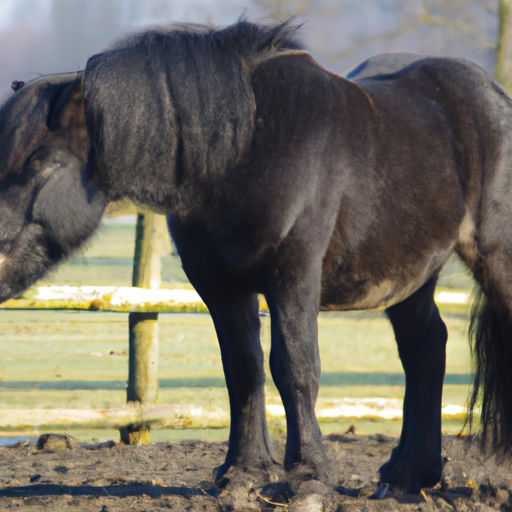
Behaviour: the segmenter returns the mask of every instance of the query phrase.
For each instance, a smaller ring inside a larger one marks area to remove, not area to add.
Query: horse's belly
[[[324,267],[322,282],[321,308],[325,310],[359,310],[383,307],[389,307],[402,301],[411,295],[420,288],[430,279],[436,276],[444,265],[453,251],[453,247],[449,247],[443,250],[436,251],[428,257],[418,260],[414,258],[398,258],[394,266],[390,265],[372,270],[370,265],[354,268],[349,268],[328,269]],[[384,277],[384,268],[389,269],[388,277]]]
[[[388,307],[398,303],[407,298],[425,283],[425,279],[420,279],[409,282],[406,286],[390,280],[384,280],[378,283],[372,284],[367,284],[358,290],[352,290],[351,294],[340,290],[336,297],[332,297],[326,301],[322,300],[322,309],[327,310],[355,310],[372,309],[382,307]]]

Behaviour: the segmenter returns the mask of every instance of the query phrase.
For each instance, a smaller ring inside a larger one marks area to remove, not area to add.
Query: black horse
[[[287,414],[285,468],[313,478],[328,478],[328,466],[314,409],[319,386],[320,366],[317,339],[318,309],[364,309],[384,306],[393,326],[406,375],[403,432],[390,461],[381,468],[381,480],[413,491],[436,484],[441,476],[441,400],[447,331],[432,297],[438,273],[455,250],[471,270],[484,293],[473,327],[477,370],[473,405],[483,387],[483,434],[497,452],[512,454],[512,268],[509,261],[512,248],[512,103],[478,66],[461,60],[424,58],[409,55],[376,57],[354,71],[351,82],[324,69],[305,52],[293,48],[293,26],[264,27],[243,21],[221,30],[198,27],[155,29],[132,37],[89,59],[84,72],[38,78],[22,87],[0,108],[0,297],[2,301],[22,291],[82,244],[98,226],[107,201],[126,198],[165,213],[187,275],[210,309],[218,336],[231,407],[231,428],[227,458],[216,474],[219,479],[231,468],[265,468],[274,463],[265,417],[263,364],[257,294],[264,294],[270,308],[272,339],[270,366]]]

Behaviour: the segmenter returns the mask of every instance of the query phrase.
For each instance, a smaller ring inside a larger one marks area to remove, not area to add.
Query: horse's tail
[[[512,458],[512,316],[509,308],[498,291],[489,286],[489,290],[485,293],[479,288],[472,307],[470,326],[469,330],[475,375],[473,390],[469,399],[468,416],[469,428],[471,432],[474,421],[473,415],[476,405],[481,402],[481,414],[480,421],[481,441],[482,447],[488,447],[500,458]]]

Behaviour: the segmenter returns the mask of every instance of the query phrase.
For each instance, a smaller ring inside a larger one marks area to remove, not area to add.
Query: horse
[[[294,42],[296,28],[289,23],[268,27],[243,20],[224,28],[192,26],[157,28],[131,35],[90,58],[82,72],[42,76],[16,89],[0,109],[0,302],[15,296],[77,250],[96,231],[107,203],[125,198],[164,214],[187,276],[208,307],[217,334],[230,404],[231,421],[227,456],[214,475],[218,481],[244,470],[264,473],[276,463],[266,421],[258,294],[265,296],[271,315],[270,370],[285,407],[287,432],[284,467],[292,475],[328,481],[332,477],[314,410],[320,379],[317,319],[320,310],[356,310],[384,307],[393,328],[406,377],[403,425],[400,440],[389,461],[380,468],[380,481],[414,492],[436,484],[441,479],[441,404],[447,331],[433,298],[438,274],[453,253],[457,253],[474,275],[483,295],[471,317],[476,371],[472,408],[482,394],[482,440],[496,452],[509,457],[512,451],[512,350],[510,341],[512,302],[511,232],[512,206],[512,103],[506,94],[476,65],[462,60],[411,56],[379,56],[364,63],[346,79],[323,68]]]

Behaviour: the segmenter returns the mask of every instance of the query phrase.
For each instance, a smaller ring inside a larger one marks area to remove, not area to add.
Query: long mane
[[[250,69],[254,63],[285,48],[297,48],[297,43],[293,39],[296,27],[286,23],[273,27],[262,26],[243,20],[224,29],[196,25],[154,29],[129,37],[90,59],[86,66],[84,88],[88,129],[92,136],[95,165],[115,198],[119,178],[133,185],[133,195],[142,192],[141,200],[152,204],[167,203],[172,190],[188,179],[208,179],[232,167],[238,162],[250,143],[254,127],[255,100],[250,81]],[[152,169],[154,179],[170,185],[153,189],[140,183],[146,169]]]

